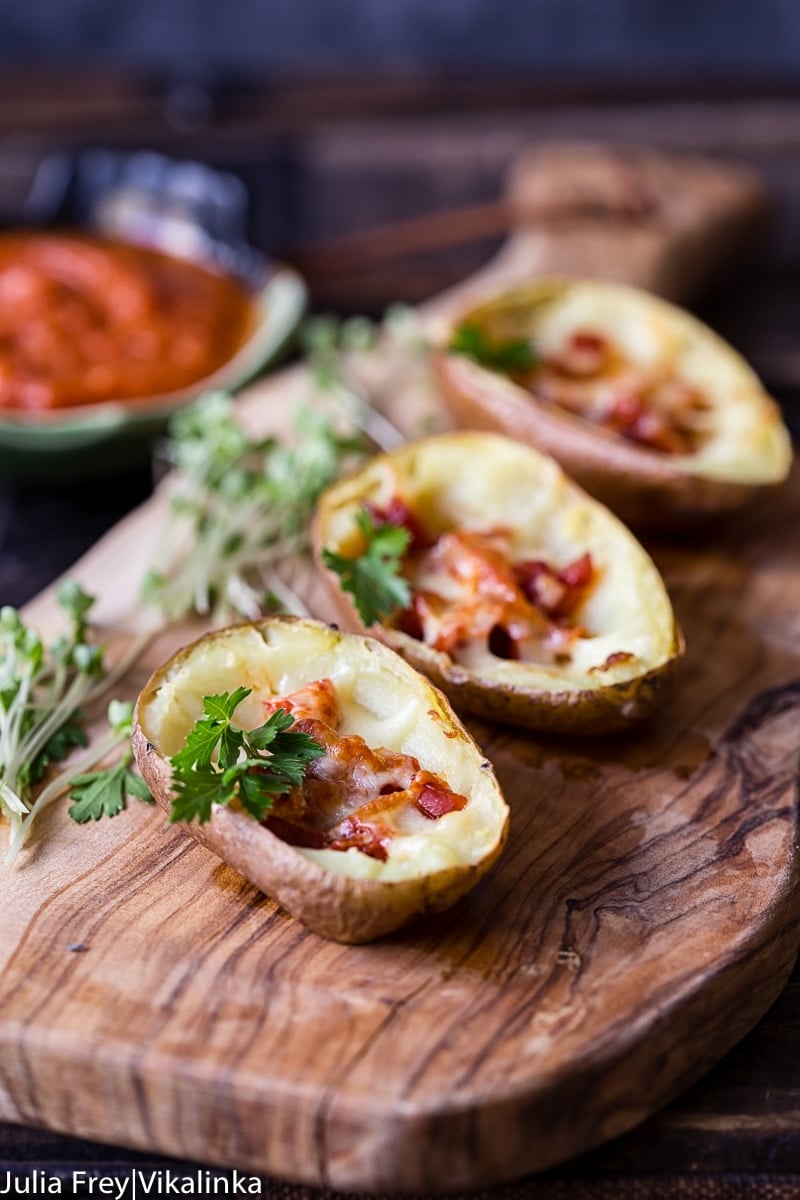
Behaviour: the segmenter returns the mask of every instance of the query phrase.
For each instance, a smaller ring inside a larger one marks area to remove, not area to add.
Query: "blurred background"
[[[800,284],[800,4],[787,0],[227,0],[0,0],[0,226],[12,226],[30,213],[41,162],[56,153],[70,161],[86,149],[151,150],[233,172],[247,186],[246,236],[260,251],[298,264],[308,281],[312,308],[376,315],[394,300],[420,301],[477,269],[502,242],[504,230],[494,227],[441,249],[430,244],[382,259],[353,250],[343,270],[326,270],[318,248],[357,231],[493,202],[501,192],[508,167],[521,148],[567,138],[699,153],[754,165],[769,187],[773,209],[769,234],[733,282],[698,298],[697,309],[747,355],[795,420],[800,407]],[[44,558],[39,550],[65,500],[60,494],[6,488],[0,497],[1,599],[20,601],[66,565],[148,487],[141,473],[100,505],[95,487],[71,491],[74,519],[61,521]]]
[[[23,206],[37,161],[47,150],[103,146],[154,149],[232,169],[244,179],[250,194],[249,235],[256,245],[283,255],[354,229],[494,197],[515,150],[523,145],[569,135],[743,157],[765,170],[779,203],[781,262],[800,249],[800,219],[793,206],[800,128],[800,5],[791,0],[231,0],[1,0],[0,13],[0,221],[10,222]],[[393,298],[419,299],[470,268],[492,248],[481,244],[348,281],[311,281],[316,301],[374,311]]]
[[[245,180],[250,194],[249,235],[257,246],[283,256],[352,230],[495,197],[509,162],[520,146],[566,136],[698,151],[747,159],[764,171],[776,196],[781,265],[800,251],[800,218],[793,202],[800,175],[800,6],[793,0],[244,0],[1,0],[0,19],[0,220],[11,221],[24,201],[36,162],[46,150],[104,146],[155,149],[234,170]],[[418,299],[474,267],[492,248],[484,243],[344,280],[310,280],[315,301],[375,311],[394,298]]]
[[[167,68],[193,62],[255,72],[301,68],[474,67],[512,68],[547,71],[596,69],[629,76],[652,71],[738,72],[744,69],[795,74],[800,16],[793,0],[539,0],[232,0],[118,0],[112,5],[99,0],[31,0],[23,5],[4,0],[3,59],[98,62],[109,57],[132,64]]]

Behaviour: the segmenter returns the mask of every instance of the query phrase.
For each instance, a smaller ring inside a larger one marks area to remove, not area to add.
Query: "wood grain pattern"
[[[209,853],[144,806],[86,830],[69,823],[62,807],[51,810],[20,867],[0,879],[5,935],[0,947],[0,1119],[340,1187],[431,1188],[486,1184],[544,1167],[629,1128],[699,1075],[763,1015],[787,978],[800,938],[796,884],[798,717],[800,710],[800,476],[790,486],[702,542],[653,546],[688,640],[686,667],[669,708],[636,737],[580,743],[541,739],[475,722],[470,727],[493,762],[513,812],[508,848],[494,872],[458,907],[370,947],[345,947],[324,942],[299,926]],[[99,616],[111,632],[130,626],[138,582],[158,542],[166,501],[162,492],[105,538],[76,569],[79,579],[100,595]],[[296,370],[250,393],[247,415],[266,424],[304,388]],[[126,682],[132,694],[170,651],[198,630],[172,630],[153,645]],[[31,617],[46,629],[54,621],[52,592],[31,607]]]

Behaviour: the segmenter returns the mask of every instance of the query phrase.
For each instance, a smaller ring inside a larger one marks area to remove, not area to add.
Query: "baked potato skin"
[[[396,651],[447,695],[455,709],[500,724],[536,732],[562,735],[587,736],[621,733],[636,726],[653,715],[671,689],[685,649],[684,637],[676,623],[673,628],[672,654],[668,662],[642,676],[593,691],[536,693],[523,688],[513,688],[469,675],[445,655],[397,631],[379,625],[366,629],[348,595],[342,592],[333,573],[318,564],[327,591],[344,627],[354,633],[372,635]]]
[[[536,305],[550,303],[571,288],[627,300],[671,336],[696,340],[708,355],[724,361],[727,375],[734,379],[758,414],[760,432],[768,443],[763,480],[723,478],[622,438],[567,411],[540,402],[530,391],[458,354],[440,348],[433,352],[433,366],[441,395],[460,426],[506,433],[552,455],[579,484],[630,524],[644,528],[676,528],[735,510],[787,477],[791,456],[790,444],[776,404],[769,398],[748,366],[732,348],[687,313],[643,291],[613,284],[563,279],[544,279],[503,292],[462,314],[451,326],[436,333],[444,348],[459,323],[489,324],[512,337],[528,332]],[[718,409],[724,421],[724,404]]]
[[[429,690],[429,700],[437,718],[453,726],[453,748],[473,756],[481,776],[490,778],[505,813],[492,848],[479,862],[462,864],[424,876],[392,881],[356,878],[320,867],[239,809],[217,807],[208,823],[180,823],[181,829],[218,856],[313,931],[330,940],[352,944],[368,942],[385,935],[424,913],[445,910],[469,891],[490,868],[503,849],[508,831],[508,811],[491,768],[442,695],[422,678],[419,684]],[[132,745],[137,765],[160,808],[170,813],[172,793],[170,761],[149,738],[145,713],[149,702],[169,673],[190,659],[209,639],[229,633],[227,629],[206,636],[181,649],[155,672],[139,696],[134,716]],[[278,617],[255,623],[255,628],[277,623],[305,623],[297,617]]]
[[[501,724],[538,732],[580,736],[625,732],[650,717],[662,702],[671,687],[685,649],[682,632],[672,615],[669,651],[665,661],[637,677],[591,689],[546,691],[510,686],[468,670],[448,656],[401,632],[380,624],[366,628],[349,594],[341,589],[338,576],[323,564],[323,550],[330,545],[328,530],[342,490],[342,484],[334,484],[322,497],[312,524],[312,550],[316,566],[343,627],[353,632],[372,635],[387,644],[427,677],[448,696],[457,711],[473,714]],[[455,433],[417,442],[415,446],[473,439],[470,433]],[[343,484],[352,496],[360,471]],[[377,461],[389,462],[391,454],[378,456]],[[413,443],[399,453],[415,451]]]
[[[485,370],[459,356],[439,350],[433,353],[434,373],[441,393],[457,423],[463,428],[501,433],[521,440],[554,457],[577,483],[631,526],[646,529],[680,529],[700,520],[718,517],[742,507],[770,485],[739,484],[728,481],[705,478],[676,469],[660,456],[555,408],[545,406],[520,387],[503,394],[494,390]]]

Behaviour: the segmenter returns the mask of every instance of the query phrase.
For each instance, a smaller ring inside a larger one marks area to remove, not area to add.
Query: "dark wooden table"
[[[526,80],[443,80],[426,77],[351,81],[208,83],[205,103],[180,82],[105,75],[74,77],[45,75],[35,83],[6,74],[0,81],[0,220],[15,220],[42,152],[93,145],[146,146],[235,168],[248,183],[253,201],[250,236],[263,247],[283,256],[356,228],[493,198],[512,154],[529,141],[576,136],[741,157],[761,169],[776,198],[772,236],[745,272],[699,304],[701,313],[745,352],[783,403],[796,435],[800,424],[800,94],[771,92],[767,86],[721,86],[687,95],[680,84],[551,86]],[[800,1196],[800,974],[796,971],[785,992],[761,1024],[696,1087],[624,1138],[537,1179],[490,1193],[499,1197],[667,1197]],[[148,464],[126,476],[88,482],[11,484],[0,480],[0,603],[21,604],[57,575],[150,490]],[[489,239],[440,253],[418,254],[381,267],[355,261],[345,276],[309,278],[314,304],[343,311],[376,312],[395,299],[420,300],[475,269],[497,244]],[[0,1125],[0,1182],[40,1170],[63,1179],[69,1195],[73,1169],[125,1177],[135,1169],[192,1172],[193,1166],[32,1130]],[[266,1182],[263,1194],[296,1198],[319,1193]]]

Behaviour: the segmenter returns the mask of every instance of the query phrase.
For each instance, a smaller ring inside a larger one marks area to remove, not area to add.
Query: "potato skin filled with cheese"
[[[293,844],[233,805],[215,808],[208,824],[191,823],[182,827],[315,932],[341,942],[365,942],[390,932],[419,914],[447,908],[474,886],[500,853],[507,831],[508,809],[491,768],[442,695],[397,655],[375,640],[346,634],[319,622],[291,617],[276,617],[211,633],[179,652],[155,673],[140,694],[136,709],[133,744],[138,767],[160,805],[169,812],[171,801],[170,755],[178,752],[202,710],[203,697],[243,686],[253,690],[236,711],[236,722],[247,729],[259,725],[281,699],[325,680],[327,711],[336,706],[342,737],[384,749],[391,767],[404,757],[440,779],[455,795],[454,804],[405,810],[378,858],[351,845],[345,849]]]
[[[500,292],[435,331],[441,348],[434,357],[442,395],[461,426],[507,433],[553,455],[576,481],[633,525],[674,527],[739,507],[765,487],[781,482],[787,476],[792,456],[790,439],[777,407],[741,356],[697,319],[682,310],[643,291],[616,284],[588,280],[543,279]],[[518,339],[529,342],[535,361],[530,373],[492,369],[448,348],[457,330],[466,327],[492,345]]]
[[[600,733],[627,728],[652,713],[684,647],[662,579],[648,555],[623,523],[571,482],[552,459],[525,445],[494,434],[458,433],[424,439],[377,457],[351,477],[335,484],[323,495],[314,521],[314,552],[342,615],[354,629],[363,624],[337,576],[322,565],[324,549],[349,557],[359,553],[355,519],[358,512],[410,511],[409,523],[435,546],[403,568],[417,585],[413,603],[425,597],[421,634],[409,624],[408,613],[397,614],[371,630],[446,691],[456,707],[506,724],[561,733]],[[480,589],[467,598],[469,622],[481,632],[472,640],[467,625],[448,640],[440,631],[453,626],[453,588],[462,604],[464,578],[471,578],[472,563],[459,568],[458,554],[472,557],[490,610],[484,620]],[[536,568],[538,579],[560,588],[570,601],[559,610],[541,601],[529,615],[519,591]],[[494,613],[507,633],[530,616],[516,647],[498,641]],[[583,589],[563,585],[590,563],[591,578]],[[429,610],[436,606],[447,626],[430,621]],[[446,561],[450,575],[439,581],[435,570]],[[493,557],[498,538],[506,559]]]

